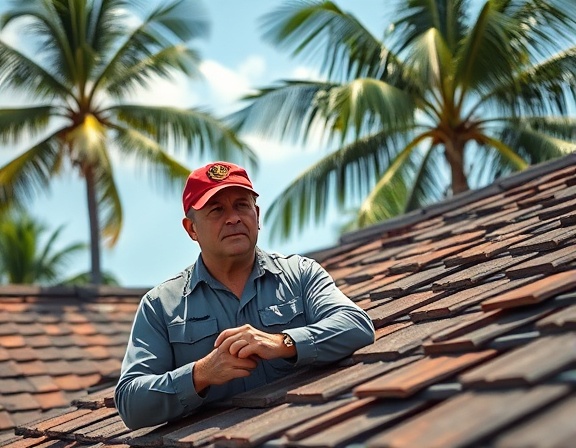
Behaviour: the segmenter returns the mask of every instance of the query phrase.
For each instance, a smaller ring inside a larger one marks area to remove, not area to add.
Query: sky
[[[239,107],[239,98],[258,87],[268,86],[278,80],[315,76],[317,67],[307,66],[303,60],[293,59],[286,53],[276,49],[262,39],[261,16],[282,4],[281,0],[203,0],[211,25],[208,39],[194,41],[192,46],[201,52],[203,80],[190,81],[183,78],[155,83],[153,87],[138,93],[138,100],[153,104],[204,108],[221,117]],[[198,245],[189,239],[182,226],[181,191],[164,190],[129,161],[119,160],[115,167],[116,180],[124,212],[123,229],[117,244],[111,249],[103,248],[102,269],[111,272],[125,287],[151,287],[173,276],[195,261],[199,253]],[[300,172],[328,153],[320,146],[302,148],[245,136],[246,140],[259,157],[259,171],[249,173],[255,188],[260,194],[258,201],[263,216],[273,201]],[[47,193],[31,200],[28,207],[30,214],[44,223],[52,230],[64,224],[65,230],[59,240],[60,247],[73,243],[89,241],[88,220],[84,183],[75,173],[68,171],[65,176],[54,181]],[[337,244],[342,212],[334,209],[324,224],[309,226],[286,241],[272,239],[268,224],[263,221],[258,244],[263,249],[285,253],[305,253]],[[341,8],[352,13],[379,38],[386,22],[384,0],[336,0]],[[71,275],[89,270],[89,252],[72,260],[69,270]],[[188,167],[195,168],[213,160],[179,154],[177,158]],[[0,164],[6,163],[17,155],[21,147],[0,146]],[[14,104],[15,98],[7,92],[0,92],[0,108]],[[20,37],[5,33],[0,36],[10,42]]]

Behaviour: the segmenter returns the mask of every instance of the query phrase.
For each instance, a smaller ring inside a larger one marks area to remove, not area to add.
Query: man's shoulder
[[[298,254],[293,254],[285,255],[278,252],[261,252],[268,258],[269,262],[285,272],[286,269],[297,270],[304,270],[308,268],[311,264],[316,262],[314,260],[305,256]]]
[[[194,263],[182,271],[169,278],[157,285],[147,292],[146,296],[152,301],[166,299],[168,300],[176,297],[180,298],[186,295],[185,291],[189,286],[190,282],[190,278],[194,268]]]

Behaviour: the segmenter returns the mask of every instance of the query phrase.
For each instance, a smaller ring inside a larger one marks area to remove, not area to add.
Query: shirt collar
[[[202,259],[201,255],[199,255],[195,264],[185,270],[185,275],[187,279],[184,289],[183,294],[185,296],[189,295],[201,281],[206,283],[211,286],[215,286],[215,280],[208,271]],[[281,271],[274,262],[272,257],[267,253],[257,247],[255,248],[256,258],[255,263],[251,277],[259,277],[264,275],[266,270],[267,271],[273,274],[279,274]]]

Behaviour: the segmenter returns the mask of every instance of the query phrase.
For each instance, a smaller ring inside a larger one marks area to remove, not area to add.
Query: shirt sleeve
[[[298,354],[295,366],[319,364],[324,364],[336,361],[348,356],[358,349],[374,342],[375,333],[373,323],[367,314],[350,299],[341,292],[325,269],[317,262],[307,258],[301,258],[299,262],[304,307],[309,325],[298,328],[288,329],[283,332],[290,335],[295,342]]]
[[[194,362],[176,368],[168,335],[162,316],[161,310],[156,308],[161,306],[160,301],[144,296],[136,314],[122,367],[120,378],[115,391],[115,400],[118,411],[125,424],[132,429],[157,425],[187,414],[201,405],[204,399],[198,395],[194,388],[192,375]]]

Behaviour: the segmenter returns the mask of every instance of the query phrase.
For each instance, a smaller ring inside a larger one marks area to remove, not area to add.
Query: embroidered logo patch
[[[221,181],[225,179],[229,176],[229,172],[230,170],[228,166],[219,164],[215,164],[210,167],[207,172],[207,177],[213,180],[217,181]]]

